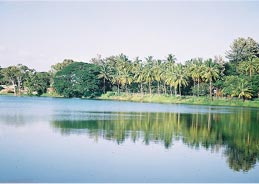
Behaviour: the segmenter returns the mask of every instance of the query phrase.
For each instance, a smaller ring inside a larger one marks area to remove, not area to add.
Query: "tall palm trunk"
[[[104,77],[103,81],[104,85],[103,86],[103,92],[105,95],[106,90],[105,89],[106,81]]]
[[[199,91],[200,85],[200,78],[198,78],[198,85],[197,83],[198,87],[198,96],[199,98],[200,89]]]
[[[143,85],[141,81],[140,86],[140,88],[142,96],[143,96]]]
[[[118,81],[117,84],[117,93],[120,94],[119,83]]]
[[[160,85],[158,80],[157,87],[157,94],[160,94]]]
[[[150,96],[152,94],[151,83],[149,80],[149,86]]]
[[[166,83],[164,83],[164,95],[166,95],[167,94]]]
[[[194,82],[194,90],[195,88],[195,84],[196,86],[195,80],[193,80]],[[195,95],[193,92],[193,97]]]
[[[209,86],[210,90],[210,97],[212,100],[212,79],[210,79],[210,88]]]

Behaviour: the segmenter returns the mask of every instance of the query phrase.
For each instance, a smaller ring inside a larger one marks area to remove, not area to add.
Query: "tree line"
[[[161,94],[166,95],[184,95],[207,96],[225,96],[242,98],[244,100],[258,97],[259,91],[259,44],[253,39],[249,37],[247,38],[238,38],[234,40],[226,54],[228,61],[224,61],[223,57],[217,56],[212,59],[194,58],[182,63],[177,61],[176,57],[172,54],[168,54],[164,59],[156,59],[151,56],[145,57],[143,60],[138,57],[132,60],[124,54],[102,58],[98,55],[96,58],[92,58],[88,63],[66,60],[51,66],[50,72],[38,72],[23,65],[11,66],[4,68],[0,68],[1,72],[0,79],[1,84],[13,85],[13,94],[20,95],[24,92],[31,94],[41,95],[47,92],[47,89],[51,87],[60,95],[67,97],[94,97],[106,93],[115,94],[119,95],[121,92],[126,93],[139,93],[143,95]]]

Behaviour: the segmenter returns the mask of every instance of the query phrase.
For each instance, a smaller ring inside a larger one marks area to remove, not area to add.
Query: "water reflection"
[[[91,112],[80,112],[80,115],[73,114],[73,116],[60,119],[61,116],[56,117],[52,123],[53,127],[64,135],[75,134],[86,134],[95,139],[103,138],[109,140],[115,141],[119,144],[123,143],[126,139],[130,139],[134,142],[138,140],[142,141],[147,145],[152,142],[163,144],[166,149],[173,147],[173,141],[180,140],[191,148],[198,149],[202,147],[210,150],[217,151],[223,148],[226,159],[230,168],[236,171],[247,171],[254,167],[259,158],[259,112],[254,110],[247,110],[239,109],[232,113],[206,113],[186,114],[165,112],[155,113],[146,113],[142,112],[136,113],[109,112],[111,113]]]
[[[22,127],[26,125],[43,121],[48,121],[50,120],[48,115],[46,115],[35,113],[25,112],[27,113],[21,112],[9,111],[11,112],[0,113],[0,126],[9,126],[18,127]]]

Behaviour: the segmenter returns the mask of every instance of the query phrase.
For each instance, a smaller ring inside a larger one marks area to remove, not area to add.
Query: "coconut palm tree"
[[[188,76],[187,76],[185,67],[181,64],[177,64],[175,68],[175,78],[176,76],[175,83],[175,87],[179,86],[178,87],[179,91],[179,95],[181,96],[181,87],[184,86],[184,87],[187,86],[188,83],[187,78],[188,80]]]
[[[250,58],[246,61],[244,61],[240,63],[238,68],[239,68],[240,71],[245,71],[243,72],[249,73],[249,76],[251,80],[252,76],[255,72],[259,72],[259,58],[258,58],[254,56],[251,57],[248,57]]]
[[[160,94],[160,83],[162,76],[162,69],[161,71],[162,67],[161,69],[162,65],[162,61],[160,60],[156,60],[154,63],[152,70],[153,70],[154,78],[154,79],[157,83],[157,94]]]
[[[110,79],[111,71],[109,64],[104,61],[102,61],[99,66],[100,66],[100,68],[98,78],[103,79],[103,92],[105,95],[106,91],[106,81],[108,81]]]
[[[120,93],[121,77],[121,68],[122,64],[119,58],[119,56],[112,56],[107,58],[106,57],[106,61],[109,69],[109,79],[112,84],[117,86],[117,91],[118,95]]]
[[[91,59],[90,62],[99,66],[100,70],[99,71],[98,78],[103,80],[103,92],[105,95],[106,89],[106,82],[110,80],[111,78],[111,65],[110,60],[111,58],[102,59],[101,57],[102,56],[98,54],[97,57]]]
[[[151,85],[154,79],[153,66],[153,58],[152,56],[148,56],[146,59],[146,63],[147,62],[143,70],[144,72],[144,74],[145,82],[148,83],[150,96],[152,93],[152,87]]]
[[[130,76],[130,72],[128,71],[130,63],[130,61],[126,55],[122,54],[121,54],[115,57],[115,65],[114,80],[117,84],[118,93],[120,92],[119,87],[120,89],[120,85],[125,85],[127,91],[127,85],[131,80],[129,74]]]
[[[174,74],[174,70],[176,58],[175,55],[172,54],[168,54],[168,55],[164,61],[161,65],[161,81],[163,82],[164,90],[164,94],[168,93],[166,92],[167,88],[167,85],[169,85],[170,89],[170,93],[172,96],[172,88],[174,85],[173,86]]]
[[[129,62],[125,62],[123,65],[122,69],[120,73],[121,73],[121,84],[126,87],[125,88],[126,93],[128,93],[128,89],[127,86],[131,84],[133,81],[133,73],[131,72],[133,67],[132,68],[132,64]]]
[[[172,88],[173,86],[175,90],[175,94],[176,96],[176,91],[177,87],[175,87],[176,85],[175,86],[176,82],[176,78],[175,71],[176,65],[172,63],[167,63],[167,66],[165,72],[165,81],[168,86],[169,84],[170,89],[170,93],[172,97]]]
[[[161,65],[161,84],[163,84],[163,89],[164,95],[167,94],[167,85],[166,81],[167,77],[167,67],[168,63],[167,62],[163,62]]]
[[[206,60],[203,66],[204,66],[203,78],[204,78],[206,82],[209,82],[209,86],[210,96],[212,99],[212,84],[213,80],[216,80],[219,76],[220,71],[219,70],[217,66],[212,60],[213,59],[210,59]]]
[[[247,82],[243,79],[241,79],[236,85],[236,86],[233,91],[231,95],[233,98],[233,96],[237,96],[238,98],[242,98],[244,102],[245,100],[246,99],[251,99],[253,95],[252,96],[252,91],[249,86],[248,82]]]
[[[137,57],[134,61],[133,63],[133,67],[132,70],[134,74],[133,73],[133,78],[135,81],[135,82],[140,84],[140,92],[143,96],[143,90],[144,76],[145,78],[143,69],[144,67],[141,60]]]
[[[166,61],[167,63],[171,63],[174,64],[177,59],[176,59],[175,55],[171,54],[168,54],[167,58],[166,56]]]
[[[196,83],[197,83],[197,85],[198,91],[197,96],[199,96],[199,92],[200,84],[202,76],[202,72],[204,71],[204,67],[203,63],[202,58],[198,58],[198,59],[191,60],[190,63],[186,64],[188,65],[188,72],[191,78],[193,79],[194,83],[194,88]]]

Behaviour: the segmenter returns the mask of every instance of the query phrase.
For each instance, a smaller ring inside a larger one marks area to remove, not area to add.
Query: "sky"
[[[21,1],[13,2],[0,0],[0,66],[4,67],[21,63],[39,71],[48,71],[53,64],[61,62],[65,59],[72,59],[76,61],[88,62],[91,58],[96,57],[98,53],[103,57],[124,53],[132,59],[138,56],[142,59],[148,56],[153,56],[157,59],[164,59],[170,53],[174,54],[179,62],[183,62],[192,58],[200,57],[207,58],[217,55],[225,56],[225,52],[229,49],[232,42],[239,37],[251,37],[259,43],[259,1],[138,1],[47,1],[35,2],[29,1],[25,2]]]

